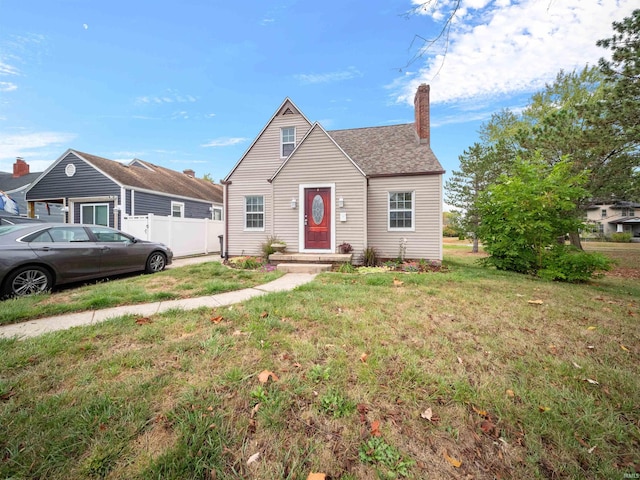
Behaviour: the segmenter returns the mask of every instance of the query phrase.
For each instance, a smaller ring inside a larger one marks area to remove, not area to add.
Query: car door
[[[136,242],[134,238],[122,232],[108,227],[96,226],[87,226],[95,237],[96,243],[100,249],[101,265],[101,274],[105,276],[137,271],[144,270],[149,251],[144,244]]]
[[[56,271],[56,284],[83,280],[100,276],[100,250],[96,243],[91,240],[86,230],[80,226],[55,226],[41,231],[36,235],[28,239],[29,248],[44,262],[50,265]]]

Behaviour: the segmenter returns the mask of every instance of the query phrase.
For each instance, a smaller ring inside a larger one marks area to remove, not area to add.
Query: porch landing
[[[269,256],[269,262],[276,265],[278,270],[287,272],[304,273],[318,273],[331,270],[334,264],[338,264],[351,262],[352,258],[352,254],[323,254],[315,253],[311,254],[307,253],[274,253]]]

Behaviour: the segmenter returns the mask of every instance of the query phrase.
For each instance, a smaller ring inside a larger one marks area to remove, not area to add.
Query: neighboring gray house
[[[223,210],[222,187],[206,180],[195,178],[193,170],[186,170],[182,173],[136,159],[126,165],[116,161],[69,149],[30,185],[25,194],[29,206],[39,202],[59,204],[66,213],[66,222],[97,224],[119,228],[125,215],[145,215],[149,214],[189,218],[205,218],[221,220]]]
[[[616,233],[629,233],[636,238],[640,237],[640,203],[624,201],[616,201],[618,202],[591,204],[587,209],[587,223],[592,225],[594,233],[606,236]]]
[[[226,256],[259,255],[265,239],[274,235],[286,243],[288,252],[323,254],[336,253],[343,242],[351,244],[357,261],[361,252],[368,247],[374,247],[379,258],[398,258],[402,247],[404,258],[442,261],[442,179],[444,171],[430,147],[429,85],[420,85],[415,98],[415,123],[399,125],[331,131],[327,131],[318,123],[311,123],[289,98],[284,101],[242,157],[222,182],[225,188],[226,221],[224,241]]]
[[[0,172],[0,191],[2,191],[18,204],[20,216],[28,216],[27,201],[25,197],[28,188],[43,172],[37,172],[31,173],[29,164],[18,156],[13,166],[13,173]],[[33,216],[47,222],[58,222],[62,221],[64,217],[61,209],[61,205],[55,204],[48,204],[44,202],[37,202],[33,205],[34,209]]]

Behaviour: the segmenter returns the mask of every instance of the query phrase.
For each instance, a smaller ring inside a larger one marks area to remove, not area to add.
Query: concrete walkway
[[[4,326],[0,326],[0,338],[23,338],[34,337],[46,333],[78,326],[94,324],[113,318],[129,314],[144,316],[149,316],[172,309],[178,308],[186,310],[202,307],[209,307],[214,308],[238,303],[254,297],[264,295],[268,293],[291,290],[300,285],[310,282],[315,278],[316,274],[289,273],[271,282],[260,286],[208,296],[135,305],[131,305],[93,311],[88,311],[52,317],[38,319]],[[185,258],[185,262],[200,263]],[[171,267],[181,266],[175,264]]]

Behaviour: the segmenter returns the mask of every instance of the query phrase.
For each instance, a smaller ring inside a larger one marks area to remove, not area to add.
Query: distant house
[[[224,242],[226,255],[259,254],[267,237],[275,236],[286,243],[288,252],[326,254],[338,252],[340,244],[346,242],[352,246],[356,261],[363,249],[373,246],[379,258],[398,258],[401,254],[406,258],[442,261],[442,179],[444,171],[430,147],[429,86],[421,84],[415,97],[415,123],[399,125],[327,131],[318,123],[312,123],[290,99],[285,99],[242,157],[223,181],[227,211]]]
[[[120,228],[123,216],[145,215],[149,214],[187,218],[205,218],[221,220],[223,215],[222,187],[206,180],[195,178],[193,170],[186,170],[182,173],[136,159],[126,164],[70,149],[62,155],[27,188],[26,199],[30,212],[36,203],[41,202],[60,205],[66,213],[66,222],[96,224]]]
[[[31,183],[37,179],[43,172],[37,172],[31,173],[29,164],[21,158],[19,156],[13,166],[13,173],[0,172],[0,190],[6,194],[17,203],[20,215],[27,216],[27,207],[26,192]],[[61,210],[61,205],[49,204],[42,202],[36,202],[34,205],[34,217],[50,222],[60,222],[63,218],[63,213]]]
[[[640,203],[624,201],[609,203],[602,203],[590,205],[587,209],[587,223],[593,226],[594,233],[606,236],[616,233],[626,232],[631,233],[633,237],[640,237]]]

